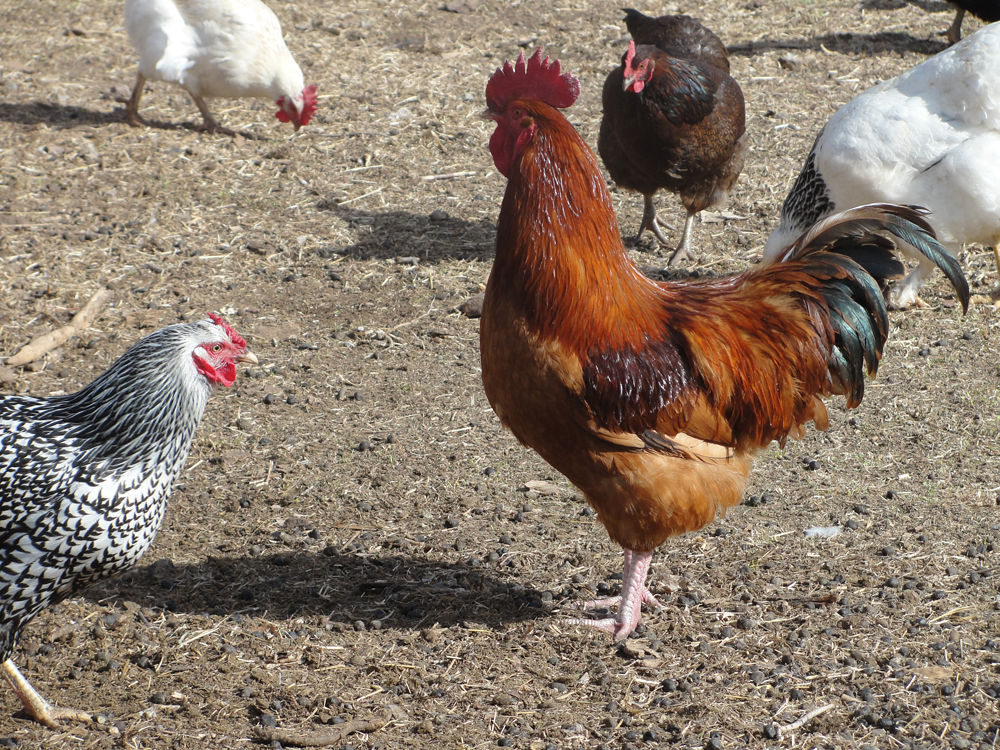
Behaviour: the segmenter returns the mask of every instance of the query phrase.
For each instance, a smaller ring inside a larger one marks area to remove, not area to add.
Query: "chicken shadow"
[[[402,211],[372,212],[339,205],[337,196],[320,198],[316,206],[321,210],[329,210],[348,222],[355,229],[356,243],[336,250],[357,260],[415,258],[424,264],[454,259],[492,261],[495,247],[495,219],[469,220],[447,216],[445,212],[423,215]]]
[[[730,55],[752,57],[763,51],[776,50],[786,50],[819,51],[822,47],[829,51],[850,54],[860,54],[879,55],[892,52],[899,53],[906,51],[931,56],[939,53],[949,47],[946,42],[918,38],[901,32],[881,32],[870,34],[862,34],[846,32],[813,37],[787,40],[763,39],[734,44],[726,47]]]
[[[318,615],[349,626],[360,620],[368,625],[377,620],[384,628],[415,629],[435,624],[446,627],[472,620],[492,628],[547,616],[550,606],[542,602],[549,597],[529,587],[503,582],[490,571],[506,561],[479,563],[437,562],[403,554],[374,557],[344,553],[306,553],[298,550],[255,557],[210,557],[202,563],[176,566],[168,560],[159,560],[136,568],[118,577],[97,583],[80,593],[92,602],[132,602],[173,613],[283,617]]]
[[[100,126],[125,123],[124,110],[119,109],[109,112],[105,112],[72,105],[60,105],[42,101],[25,103],[0,103],[0,121],[24,125],[35,125],[43,123],[54,129],[66,129],[83,125]]]

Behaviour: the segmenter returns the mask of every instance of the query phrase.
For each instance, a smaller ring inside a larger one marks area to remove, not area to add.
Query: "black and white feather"
[[[132,568],[150,545],[161,522],[172,485],[185,463],[197,428],[215,384],[198,367],[196,358],[206,356],[206,346],[235,351],[235,361],[257,361],[240,337],[219,319],[165,327],[135,344],[104,373],[77,393],[44,398],[21,396],[0,397],[0,663],[9,660],[20,631],[40,610],[77,592],[92,583]]]

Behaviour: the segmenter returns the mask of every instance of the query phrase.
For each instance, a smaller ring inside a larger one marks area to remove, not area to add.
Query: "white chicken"
[[[815,221],[832,213],[872,202],[919,205],[931,209],[928,218],[943,246],[954,256],[966,242],[993,246],[1000,271],[1000,168],[1000,23],[985,27],[905,73],[868,90],[838,110],[821,130],[781,211],[780,226],[772,232],[762,253],[768,262]],[[892,304],[897,307],[923,304],[918,290],[935,266],[922,258],[919,265],[893,289]]]
[[[292,122],[296,129],[308,123],[316,110],[316,85],[305,86],[302,72],[284,42],[280,24],[274,13],[259,0],[126,0],[124,12],[126,32],[139,54],[139,70],[135,87],[126,107],[127,120],[134,126],[149,124],[139,113],[139,105],[146,80],[176,83],[188,91],[203,116],[203,130],[235,136],[235,131],[220,125],[209,110],[204,97],[260,97],[274,99],[279,107],[276,117],[283,122]]]

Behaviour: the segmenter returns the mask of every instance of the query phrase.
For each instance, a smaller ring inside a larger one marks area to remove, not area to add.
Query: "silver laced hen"
[[[3,672],[32,718],[55,729],[59,719],[91,720],[86,712],[54,708],[29,684],[10,658],[20,632],[38,612],[97,581],[132,568],[150,545],[161,522],[172,483],[184,465],[208,399],[217,386],[232,386],[238,362],[257,363],[257,358],[228,323],[213,314],[209,320],[166,327],[139,341],[98,378],[75,394],[43,398],[16,396],[0,397],[0,657]]]

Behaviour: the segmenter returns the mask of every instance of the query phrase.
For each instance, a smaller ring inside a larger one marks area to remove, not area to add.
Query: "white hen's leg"
[[[214,119],[204,99],[196,96],[192,95],[192,99],[198,107],[204,121],[201,129],[213,134],[218,133],[230,136],[236,136],[237,132],[221,125]]]
[[[568,625],[583,625],[597,628],[613,635],[615,640],[623,639],[636,629],[641,621],[641,607],[643,602],[659,608],[659,603],[645,585],[645,580],[652,558],[652,552],[638,552],[626,549],[624,553],[624,564],[621,596],[589,601],[582,606],[586,609],[618,604],[619,608],[616,617],[597,620],[581,618],[570,618],[562,621]]]
[[[668,266],[672,266],[679,260],[686,259],[697,260],[696,256],[691,252],[690,243],[691,232],[694,222],[696,213],[688,213],[680,242],[678,246],[668,260]]]
[[[144,125],[148,125],[148,123],[139,113],[139,104],[142,97],[144,87],[146,80],[143,74],[140,71],[137,75],[136,83],[130,98],[126,102],[126,118],[130,125],[137,127]]]
[[[928,307],[926,303],[919,297],[919,291],[936,266],[928,258],[922,258],[918,266],[914,269],[901,281],[894,286],[890,293],[890,306],[894,309],[905,309],[912,306],[921,307]]]
[[[4,675],[29,714],[37,721],[52,729],[60,729],[59,720],[64,719],[88,723],[92,721],[91,715],[83,711],[54,707],[39,694],[21,673],[11,659],[7,659],[2,665]]]

